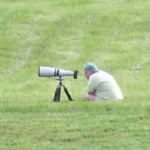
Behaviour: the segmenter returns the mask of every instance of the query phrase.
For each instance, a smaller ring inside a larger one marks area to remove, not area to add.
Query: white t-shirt
[[[93,93],[103,99],[110,99],[119,100],[123,99],[123,96],[121,91],[120,88],[115,80],[111,75],[104,71],[100,71],[96,73],[95,73],[90,76],[89,81],[87,87],[87,92]]]

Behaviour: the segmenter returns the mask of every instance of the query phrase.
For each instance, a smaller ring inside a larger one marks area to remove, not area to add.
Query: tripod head
[[[64,80],[65,79],[61,76],[58,77],[60,78],[55,79],[59,81],[60,81],[60,82]]]

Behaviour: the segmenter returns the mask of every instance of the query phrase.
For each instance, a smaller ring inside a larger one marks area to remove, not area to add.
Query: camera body
[[[38,76],[41,77],[51,77],[60,76],[58,77],[67,76],[73,76],[74,79],[77,79],[78,70],[71,71],[71,70],[58,69],[53,67],[41,66],[38,68]]]

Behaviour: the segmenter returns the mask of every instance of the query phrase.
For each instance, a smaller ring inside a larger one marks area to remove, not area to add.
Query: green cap
[[[95,73],[98,72],[99,72],[99,70],[96,66],[95,64],[91,63],[87,63],[84,68],[85,70],[89,70]]]

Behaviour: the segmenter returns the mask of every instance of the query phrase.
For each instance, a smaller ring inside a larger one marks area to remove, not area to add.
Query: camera
[[[40,66],[38,69],[38,76],[41,77],[51,77],[60,76],[58,77],[67,76],[73,76],[74,79],[77,79],[78,71],[79,70],[70,71],[72,70],[57,69],[58,68],[44,66]]]

